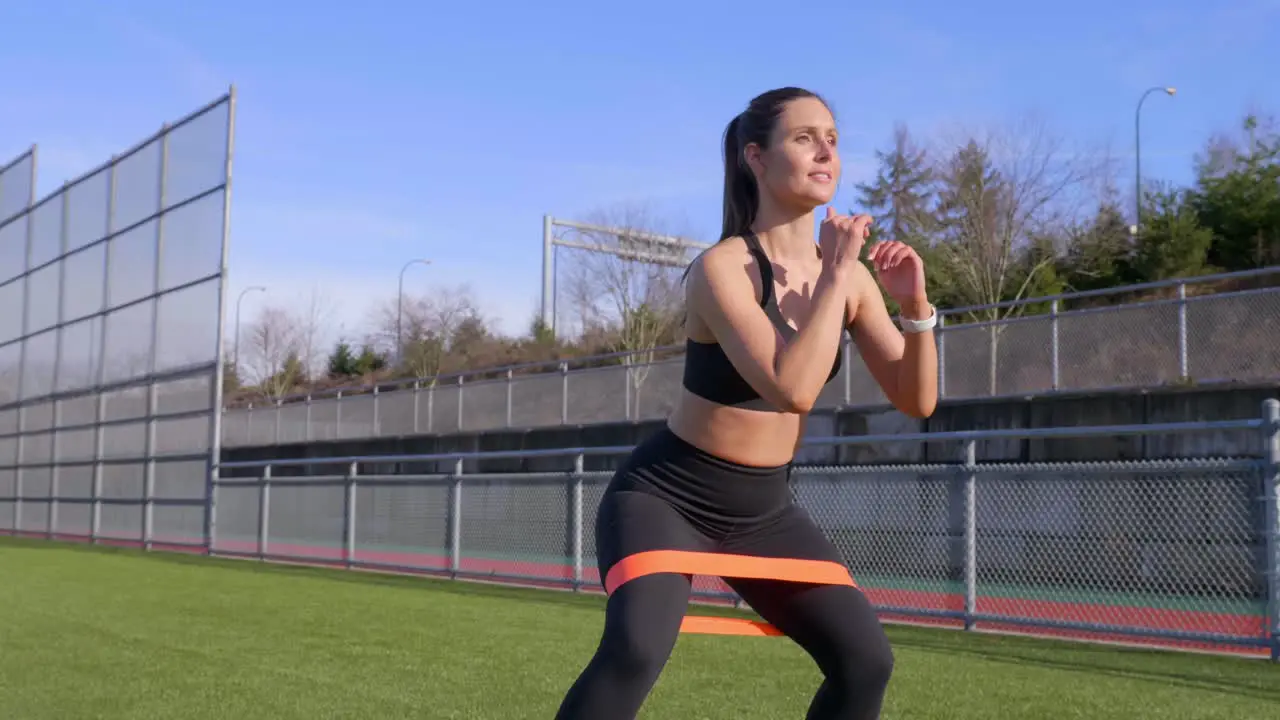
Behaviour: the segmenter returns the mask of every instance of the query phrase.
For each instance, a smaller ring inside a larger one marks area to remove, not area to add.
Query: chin
[[[810,212],[821,206],[828,204],[833,200],[835,193],[835,184],[825,185],[809,182],[800,182],[778,190],[782,191],[778,200],[783,206],[792,208],[801,212]]]
[[[834,199],[834,190],[829,191],[825,191],[803,193],[795,198],[795,203],[807,211],[811,211],[819,207],[829,204]]]
[[[801,187],[796,189],[793,196],[795,204],[804,206],[808,209],[813,209],[828,204],[833,200],[835,193],[835,183],[824,185],[813,183],[806,183]]]

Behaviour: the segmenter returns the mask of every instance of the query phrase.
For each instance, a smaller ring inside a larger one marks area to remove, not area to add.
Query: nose
[[[835,144],[832,140],[823,139],[818,142],[818,148],[815,159],[824,161],[833,158],[835,154]]]

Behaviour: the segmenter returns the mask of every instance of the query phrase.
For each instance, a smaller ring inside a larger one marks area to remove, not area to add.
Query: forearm
[[[800,329],[778,354],[775,367],[775,371],[779,388],[795,407],[790,409],[803,412],[811,408],[828,376],[838,351],[848,299],[847,277],[833,272],[824,272],[815,284],[814,295],[807,317],[798,320]]]
[[[938,394],[938,364],[936,340],[933,329],[922,332],[903,332],[904,347],[901,359],[895,363],[897,396],[895,404],[906,413],[916,417],[926,417],[931,415],[936,406]],[[924,298],[900,304],[902,317],[914,320],[925,320],[933,310],[928,301]]]

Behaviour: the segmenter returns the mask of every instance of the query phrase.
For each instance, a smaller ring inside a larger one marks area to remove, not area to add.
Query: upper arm
[[[739,374],[762,397],[783,409],[792,405],[779,383],[777,358],[785,346],[785,341],[757,302],[758,291],[748,273],[744,273],[731,254],[717,254],[708,252],[701,256],[692,266],[689,276],[689,304],[713,335]]]
[[[853,316],[850,333],[869,371],[891,400],[896,396],[897,375],[894,370],[894,364],[903,358],[905,342],[901,332],[890,316],[878,285],[868,269],[859,262],[855,270],[855,286],[859,289],[851,295],[850,303],[857,303],[849,309]]]

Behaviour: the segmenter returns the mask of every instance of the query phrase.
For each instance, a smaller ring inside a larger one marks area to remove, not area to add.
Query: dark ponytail
[[[785,87],[765,92],[752,99],[745,110],[730,121],[726,129],[723,142],[724,154],[724,183],[722,228],[720,241],[746,233],[757,218],[760,203],[756,179],[745,159],[744,149],[750,144],[756,144],[762,149],[768,149],[773,131],[787,103],[800,98],[815,98],[826,103],[816,93],[797,87]]]
[[[741,113],[730,121],[725,131],[724,142],[724,177],[722,229],[719,240],[742,235],[749,229],[757,214],[759,201],[755,178],[746,162],[741,139]]]

